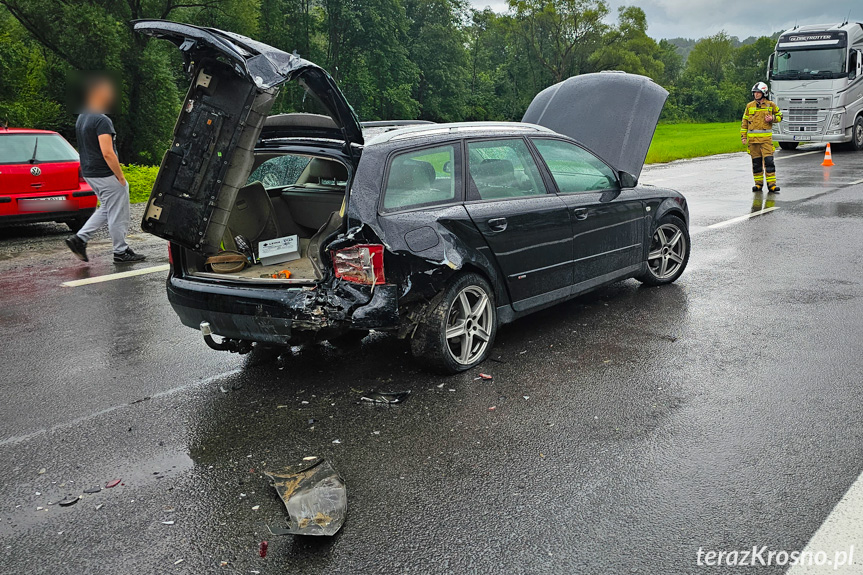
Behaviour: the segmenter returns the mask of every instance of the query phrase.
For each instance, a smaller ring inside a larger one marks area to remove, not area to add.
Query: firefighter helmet
[[[761,92],[766,99],[769,95],[769,89],[766,83],[762,82],[757,82],[752,88],[751,92],[753,93],[757,92]]]

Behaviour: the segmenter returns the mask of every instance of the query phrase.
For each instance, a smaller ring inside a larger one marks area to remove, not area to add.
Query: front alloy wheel
[[[456,277],[433,302],[418,325],[411,341],[411,349],[415,358],[435,371],[452,374],[467,370],[481,363],[487,356],[493,345],[497,327],[496,306],[493,292],[487,281],[479,274],[467,273]]]
[[[681,275],[688,262],[690,250],[688,230],[684,222],[676,216],[666,215],[656,222],[647,259],[647,272],[638,278],[642,282],[652,285],[660,285],[674,282]]]

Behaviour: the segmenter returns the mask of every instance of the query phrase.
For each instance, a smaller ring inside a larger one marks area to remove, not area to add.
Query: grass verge
[[[130,203],[144,203],[148,200],[160,166],[147,166],[128,164],[130,165],[123,165],[123,172],[130,186]]]
[[[724,123],[694,124],[659,124],[648,152],[646,163],[662,163],[680,159],[693,158],[725,153],[746,151],[740,140],[740,122],[728,122]]]

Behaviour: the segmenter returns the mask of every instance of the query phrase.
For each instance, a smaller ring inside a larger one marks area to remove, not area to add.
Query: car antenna
[[[38,135],[35,139],[35,143],[34,147],[33,154],[29,163],[31,164],[35,164],[36,162],[36,156],[38,148]]]

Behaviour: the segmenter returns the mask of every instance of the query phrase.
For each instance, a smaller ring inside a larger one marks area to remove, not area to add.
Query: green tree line
[[[231,30],[298,54],[329,69],[362,120],[418,118],[436,121],[519,120],[535,93],[569,76],[603,70],[620,70],[649,76],[668,89],[671,95],[662,119],[674,122],[735,120],[748,99],[750,86],[763,78],[774,40],[765,36],[743,44],[723,32],[692,42],[683,50],[673,42],[650,38],[645,11],[635,6],[622,7],[612,15],[605,0],[510,0],[507,13],[473,9],[466,0],[62,0],[0,0],[0,118],[13,125],[54,129],[73,140],[75,111],[68,97],[72,72],[109,69],[119,76],[122,95],[115,118],[122,161],[146,164],[158,163],[167,143],[186,87],[178,52],[171,44],[132,33],[132,21],[141,18],[162,18]],[[298,90],[286,89],[276,105],[276,111],[302,111],[306,104]]]

